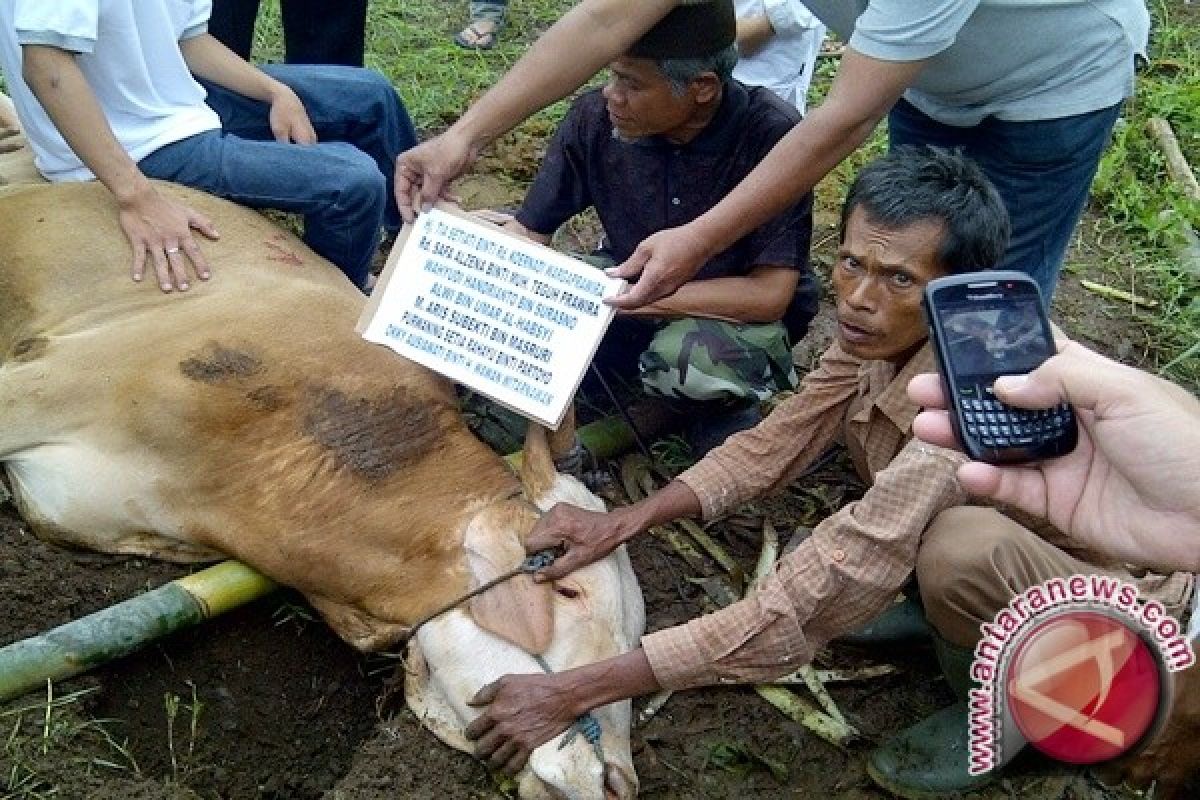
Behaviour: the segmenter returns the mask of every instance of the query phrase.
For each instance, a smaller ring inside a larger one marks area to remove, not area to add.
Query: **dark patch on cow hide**
[[[247,393],[246,397],[255,409],[264,412],[273,412],[278,410],[286,404],[284,394],[280,387],[267,385],[257,388]]]
[[[416,460],[435,447],[441,436],[430,404],[412,396],[406,388],[398,387],[386,395],[374,399],[349,397],[339,390],[322,387],[314,390],[308,399],[310,405],[303,421],[304,432],[333,453],[338,463],[369,480],[382,480],[406,463]]]
[[[26,338],[16,342],[11,351],[11,360],[19,362],[31,362],[36,360],[44,354],[48,346],[48,340],[44,337],[35,337],[31,338]]]
[[[214,344],[211,353],[207,356],[190,358],[180,363],[180,369],[183,375],[192,380],[212,385],[235,381],[261,373],[264,365],[255,357],[242,351]]]

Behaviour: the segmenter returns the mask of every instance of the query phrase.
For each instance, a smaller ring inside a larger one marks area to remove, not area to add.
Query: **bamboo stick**
[[[172,581],[158,588],[33,637],[0,648],[0,702],[45,687],[47,681],[56,681],[71,677],[108,661],[127,655],[158,638],[198,623],[264,595],[277,588],[273,581],[238,562],[227,561],[192,575]]]
[[[1180,147],[1170,123],[1162,117],[1151,117],[1147,122],[1147,128],[1157,142],[1165,158],[1169,175],[1179,188],[1191,199],[1200,202],[1200,186]]]
[[[1129,292],[1081,278],[1080,283],[1086,290],[1106,298],[1142,306],[1148,308],[1156,308],[1159,302],[1136,295]]]

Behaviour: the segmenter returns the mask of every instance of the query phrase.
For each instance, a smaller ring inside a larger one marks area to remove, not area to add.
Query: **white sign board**
[[[624,281],[607,277],[600,269],[503,231],[498,226],[437,208],[420,216],[394,248],[357,328],[365,339],[387,346],[402,355],[475,390],[552,429],[557,428],[615,311],[601,301],[620,292]]]

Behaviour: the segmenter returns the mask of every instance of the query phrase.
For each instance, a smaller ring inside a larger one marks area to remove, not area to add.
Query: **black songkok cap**
[[[628,49],[626,56],[659,60],[679,58],[701,58],[710,56],[734,43],[736,36],[736,18],[732,0],[705,0],[701,2],[675,8]]]

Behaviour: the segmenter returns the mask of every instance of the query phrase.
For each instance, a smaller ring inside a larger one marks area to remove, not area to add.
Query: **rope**
[[[557,557],[555,550],[548,549],[529,555],[518,566],[483,584],[421,619],[409,630],[406,640],[414,637],[419,628],[431,620],[457,607],[468,600],[520,574],[532,574],[554,563]],[[594,753],[602,766],[606,763],[601,742],[602,730],[599,722],[593,714],[587,712],[579,717],[564,736],[557,749],[561,750],[568,746],[579,734],[591,745]],[[531,656],[547,674],[555,674],[541,655],[535,653]]]
[[[491,589],[500,584],[522,574],[532,574],[552,564],[557,557],[554,549],[547,549],[531,555],[525,559],[516,567],[473,589],[422,618],[411,627],[405,638],[407,640],[413,638],[421,626],[433,619],[459,606],[468,600]]]
[[[557,749],[562,750],[571,744],[577,736],[581,735],[591,745],[593,752],[603,767],[607,763],[601,742],[602,729],[598,720],[592,713],[586,712],[578,717],[559,743]],[[542,656],[538,654],[533,655],[535,660],[547,674],[555,674]]]

